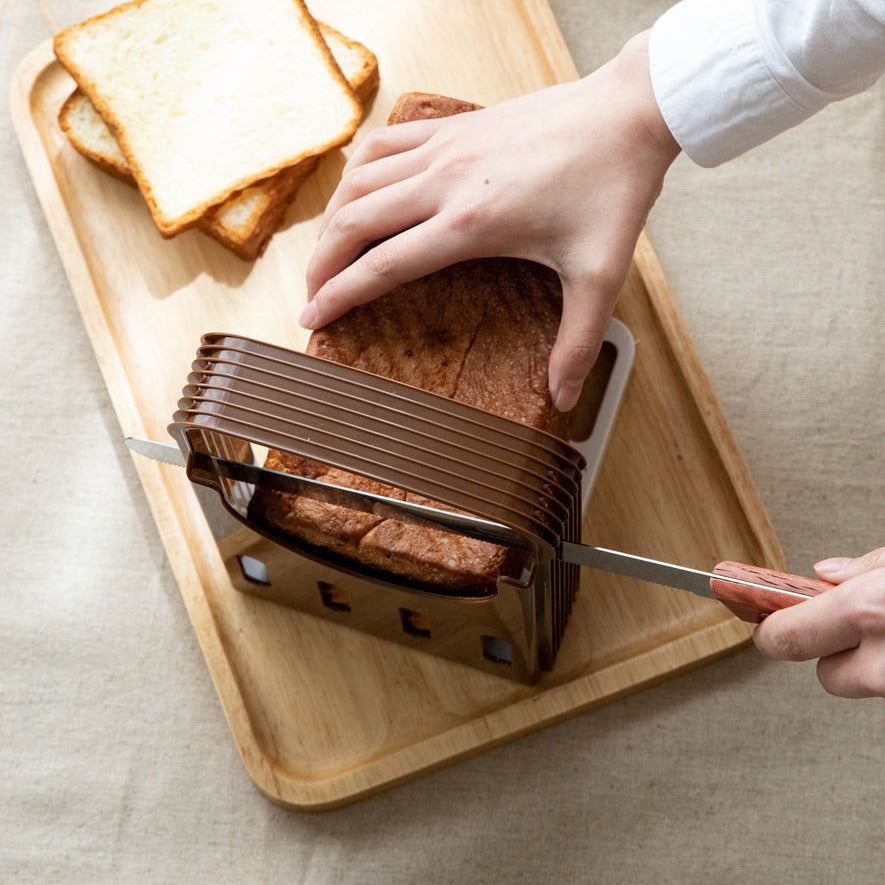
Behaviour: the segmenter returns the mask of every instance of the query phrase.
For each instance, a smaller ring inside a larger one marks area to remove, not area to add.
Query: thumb
[[[833,583],[841,583],[860,574],[879,568],[885,568],[885,547],[880,547],[856,558],[838,557],[824,560],[815,564],[814,569],[820,577]]]
[[[614,287],[613,293],[608,291],[609,287],[563,280],[563,303],[561,320],[549,360],[548,379],[550,394],[554,404],[559,411],[566,412],[575,406],[580,396],[583,383],[597,358],[617,296],[618,287]]]

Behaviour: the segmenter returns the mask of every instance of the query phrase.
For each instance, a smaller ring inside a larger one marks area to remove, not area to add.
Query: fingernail
[[[553,398],[554,405],[560,412],[567,412],[575,406],[580,396],[581,390],[583,385],[582,381],[568,380],[561,382]]]
[[[836,577],[854,560],[848,557],[834,557],[820,561],[813,566],[818,575]]]
[[[303,327],[307,329],[312,329],[316,320],[317,312],[315,301],[311,300],[306,305],[300,314],[298,322]]]

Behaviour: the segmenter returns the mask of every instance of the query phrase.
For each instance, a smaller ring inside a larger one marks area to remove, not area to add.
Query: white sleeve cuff
[[[663,117],[682,150],[696,163],[710,168],[737,156],[813,115],[837,96],[818,89],[801,76],[772,36],[759,26],[754,0],[682,0],[663,14],[654,25],[650,34],[649,53],[653,89]]]

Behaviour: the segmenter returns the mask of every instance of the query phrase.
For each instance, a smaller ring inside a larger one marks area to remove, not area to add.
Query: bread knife
[[[686,590],[700,596],[717,600],[725,605],[742,620],[752,623],[758,623],[774,611],[794,605],[828,590],[835,586],[827,582],[731,561],[720,562],[711,573],[605,548],[570,542],[561,542],[561,558],[567,562],[652,583]]]
[[[700,596],[718,600],[744,621],[756,624],[773,612],[796,604],[818,595],[835,586],[827,582],[731,561],[722,562],[709,572],[592,545],[562,541],[559,554],[564,562],[688,591]],[[205,455],[217,475],[254,484],[259,483],[285,491],[308,494],[326,501],[396,518],[434,524],[439,528],[507,546],[522,546],[524,542],[517,533],[502,524],[474,517],[343,488],[222,458]],[[135,452],[155,460],[181,467],[186,464],[178,446],[127,436],[126,445]]]

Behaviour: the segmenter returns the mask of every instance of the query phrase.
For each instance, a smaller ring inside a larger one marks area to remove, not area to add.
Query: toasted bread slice
[[[272,235],[283,221],[286,210],[301,184],[316,166],[317,158],[309,158],[259,184],[249,187],[229,199],[199,222],[199,227],[244,259],[253,259],[262,253]],[[59,123],[74,148],[108,173],[134,184],[134,180],[127,161],[116,139],[85,93],[78,86],[64,103],[59,111]],[[324,23],[317,22],[322,35],[355,95],[361,103],[367,102],[378,85],[379,77],[377,58],[368,48]]]
[[[238,0],[208,0],[198,3],[175,0],[136,0],[60,32],[54,40],[55,53],[111,129],[161,233],[169,237],[197,223],[212,208],[247,187],[350,140],[361,118],[360,106],[302,0],[262,0],[246,4]]]

